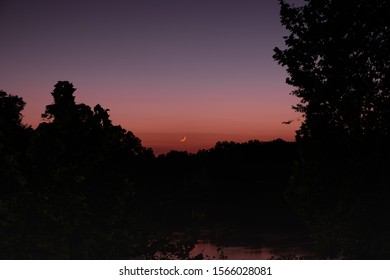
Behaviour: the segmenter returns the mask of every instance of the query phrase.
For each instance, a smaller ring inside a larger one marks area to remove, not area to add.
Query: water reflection
[[[202,238],[191,252],[191,256],[195,256],[201,253],[207,259],[219,259],[224,258],[236,260],[261,260],[284,257],[288,255],[296,257],[296,258],[308,256],[310,253],[310,243],[307,237],[296,233],[282,234],[278,233],[250,232],[231,232],[231,237],[228,244],[222,247],[217,246],[210,238],[210,232],[204,231],[202,234]]]

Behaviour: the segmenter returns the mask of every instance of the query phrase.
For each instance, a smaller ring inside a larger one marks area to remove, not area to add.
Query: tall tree
[[[387,18],[390,11],[390,2],[383,0],[350,0],[346,1],[326,0],[306,0],[305,6],[297,7],[281,0],[280,7],[281,23],[289,30],[289,35],[284,37],[286,49],[275,48],[274,59],[287,68],[290,77],[285,81],[296,89],[291,93],[300,98],[300,103],[293,108],[304,115],[304,120],[297,134],[297,140],[300,145],[301,155],[289,194],[289,198],[297,207],[311,228],[322,255],[329,257],[362,258],[388,258],[390,254],[389,238],[390,214],[387,198],[390,192],[387,186],[390,179],[387,171],[390,167],[390,151],[388,143],[390,136],[390,23]]]
[[[98,105],[92,110],[88,105],[76,103],[74,94],[76,90],[70,82],[64,81],[59,81],[52,92],[53,103],[46,106],[45,112],[42,116],[45,121],[36,129],[37,135],[34,143],[35,171],[34,180],[37,188],[48,200],[39,202],[42,207],[42,212],[52,212],[51,217],[44,217],[50,221],[45,229],[51,236],[39,241],[49,244],[48,249],[57,248],[57,254],[52,257],[73,258],[127,258],[136,253],[129,248],[130,244],[135,247],[144,245],[134,236],[140,232],[135,231],[131,233],[135,225],[134,204],[135,180],[140,157],[147,153],[140,140],[132,133],[118,126],[112,124],[107,110]],[[42,250],[42,254],[49,255],[53,252]],[[61,227],[61,232],[56,231]]]

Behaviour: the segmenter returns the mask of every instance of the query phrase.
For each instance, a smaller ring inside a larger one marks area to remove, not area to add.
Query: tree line
[[[390,174],[390,46],[390,28],[387,16],[390,12],[390,2],[383,0],[306,0],[304,6],[298,6],[279,0],[281,21],[288,31],[284,48],[275,48],[274,59],[288,70],[286,83],[294,87],[293,94],[301,100],[293,109],[302,114],[303,122],[296,135],[296,143],[290,143],[279,140],[268,142],[251,141],[246,143],[219,142],[213,148],[193,154],[175,151],[155,158],[152,150],[145,148],[134,134],[112,123],[107,110],[98,105],[93,108],[75,102],[73,84],[59,81],[52,92],[54,102],[46,107],[41,124],[35,130],[23,124],[21,113],[25,105],[21,98],[0,91],[0,258],[171,258],[188,258],[188,253],[196,242],[197,231],[199,223],[226,223],[238,226],[307,227],[315,243],[317,258],[386,259],[390,258],[390,207],[388,202]],[[178,230],[187,233],[179,238],[172,233]]]
[[[193,154],[175,151],[156,157],[151,149],[142,146],[141,141],[133,133],[113,124],[109,117],[108,110],[99,105],[92,107],[75,101],[75,89],[69,81],[59,81],[52,92],[53,103],[47,106],[42,116],[43,120],[35,130],[22,122],[22,113],[25,103],[20,97],[0,91],[0,173],[0,258],[45,259],[72,259],[189,258],[189,253],[196,243],[200,228],[221,224],[238,227],[255,227],[259,226],[281,227],[294,224],[290,209],[283,196],[288,183],[292,162],[296,156],[295,144],[279,140],[270,142],[250,141],[246,143],[218,142],[213,148]],[[182,232],[179,239],[175,232]]]

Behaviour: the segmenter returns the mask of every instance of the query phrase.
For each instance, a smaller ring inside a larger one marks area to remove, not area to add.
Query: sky
[[[242,142],[254,139],[266,141],[278,138],[293,141],[299,125],[299,120],[287,125],[281,122],[300,118],[291,107],[300,101],[290,94],[292,88],[285,84],[286,71],[272,59],[273,49],[277,46],[283,48],[283,37],[289,33],[280,25],[278,0],[97,0],[91,1],[69,0],[65,1],[47,0],[0,0],[0,88],[8,93],[22,97],[27,104],[23,114],[25,123],[35,127],[42,121],[41,117],[46,105],[53,103],[51,93],[57,81],[71,81],[76,89],[76,103],[84,103],[92,107],[97,104],[109,110],[113,123],[131,131],[142,140],[144,146],[153,148],[156,154],[165,153],[172,149],[192,151],[211,148],[218,141],[231,141]],[[185,135],[187,141],[179,142]],[[302,1],[294,1],[299,5]]]

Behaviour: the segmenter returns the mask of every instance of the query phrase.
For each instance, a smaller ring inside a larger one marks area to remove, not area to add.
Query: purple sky
[[[8,93],[21,96],[27,103],[24,113],[26,123],[36,126],[40,121],[46,105],[52,102],[50,93],[58,80],[69,80],[77,88],[75,100],[93,106],[98,103],[109,110],[114,124],[119,124],[141,138],[144,145],[152,147],[156,153],[166,152],[171,149],[195,151],[200,148],[209,148],[219,140],[245,141],[251,139],[268,140],[279,138],[293,141],[299,122],[284,126],[282,122],[299,117],[290,107],[299,101],[288,94],[292,89],[285,84],[286,72],[272,58],[274,46],[283,47],[282,36],[288,34],[279,23],[279,9],[277,0],[98,0],[92,1],[70,0],[65,1],[45,0],[0,0],[0,88]],[[179,141],[185,134],[188,140],[183,143]]]

